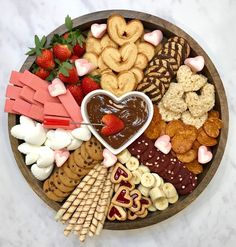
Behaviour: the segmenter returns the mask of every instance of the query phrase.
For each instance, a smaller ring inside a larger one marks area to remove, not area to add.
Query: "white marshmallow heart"
[[[35,127],[35,121],[28,117],[22,115],[21,117],[20,115],[20,124],[25,127],[29,128],[32,127],[32,128]]]
[[[40,146],[41,145],[45,142],[46,138],[46,132],[42,124],[38,123],[37,123],[35,127],[36,128],[29,128],[27,131],[25,135],[25,142],[30,143],[28,144],[36,145]]]
[[[76,150],[78,148],[82,145],[83,141],[79,140],[75,138],[73,138],[70,144],[66,147],[68,151],[69,150]]]
[[[68,146],[71,142],[71,137],[69,132],[63,129],[61,129],[59,128],[54,131],[48,131],[47,136],[48,140],[47,138],[46,142],[45,142],[48,147],[49,145],[51,149],[56,150],[62,149]]]
[[[37,160],[37,163],[38,167],[43,168],[47,167],[53,164],[53,163],[55,159],[54,151],[48,147],[46,146],[42,146],[41,148],[40,146],[39,154],[38,152],[39,156]]]
[[[52,171],[54,166],[53,164],[45,168],[41,168],[36,165],[38,164],[33,164],[31,167],[31,171],[34,176],[39,180],[42,181],[48,178],[50,175]]]
[[[54,97],[65,94],[66,92],[66,88],[64,84],[59,78],[55,78],[49,86],[48,84],[48,88],[49,94],[53,97]]]
[[[19,145],[18,148],[19,151],[24,154],[28,154],[32,152],[37,153],[39,152],[40,147],[38,146],[32,145],[27,143],[23,143]]]
[[[69,151],[68,151],[64,149],[62,150],[56,150],[55,153],[55,162],[57,166],[57,167],[61,167],[66,161],[69,157],[70,155]]]
[[[99,24],[95,23],[91,25],[91,32],[93,36],[93,37],[98,38],[102,38],[102,37],[105,33],[107,28],[107,24]]]
[[[197,57],[189,58],[185,59],[184,64],[191,68],[192,71],[196,73],[196,72],[200,72],[204,67],[205,63],[204,58],[203,56],[195,56]]]
[[[23,128],[22,125],[18,124],[18,125],[13,126],[10,131],[11,135],[16,138],[22,140],[24,140],[26,132],[26,129]]]
[[[105,167],[110,167],[114,165],[117,161],[117,158],[112,152],[105,148],[103,151],[103,155],[104,159],[102,163]]]
[[[163,135],[161,136],[156,140],[154,146],[155,144],[155,147],[159,149],[162,153],[167,154],[171,151],[171,148],[172,146],[170,142],[170,137],[167,135]]]
[[[39,154],[36,152],[32,152],[28,153],[25,157],[25,161],[26,165],[31,165],[36,162],[39,157]]]
[[[87,141],[90,140],[91,136],[91,132],[90,131],[86,125],[81,125],[81,127],[77,128],[73,130],[72,130],[71,134],[76,138],[83,141]]]
[[[77,72],[79,76],[83,76],[89,73],[94,69],[94,65],[87,60],[85,59],[77,59],[76,61],[75,59],[75,64]]]
[[[144,34],[144,40],[150,43],[155,46],[156,46],[161,43],[161,42],[163,38],[163,33],[159,30],[154,30],[154,31]]]
[[[213,154],[208,149],[206,146],[200,146],[198,150],[198,162],[201,164],[205,164],[211,161],[213,157]]]

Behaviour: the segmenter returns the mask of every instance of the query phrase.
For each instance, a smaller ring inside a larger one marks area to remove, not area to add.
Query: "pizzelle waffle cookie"
[[[88,141],[83,143],[82,146],[77,149],[72,153],[71,153],[69,158],[62,167],[58,168],[44,183],[43,189],[46,194],[50,199],[55,201],[62,202],[74,189],[79,183],[84,176],[88,174],[91,169],[99,162],[103,159],[102,152],[102,147],[100,143],[93,137]]]

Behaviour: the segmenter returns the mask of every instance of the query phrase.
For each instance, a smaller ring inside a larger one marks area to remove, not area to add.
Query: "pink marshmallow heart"
[[[208,149],[206,146],[200,146],[198,150],[198,162],[201,164],[205,164],[211,161],[213,156],[213,154]]]
[[[103,165],[106,167],[110,167],[114,165],[117,161],[117,157],[111,152],[107,149],[104,149],[103,152],[103,158],[104,156]]]
[[[200,71],[204,68],[205,60],[204,62],[204,57],[202,56],[197,56],[193,58],[189,58],[185,59],[184,64],[190,67],[193,72],[195,73]]]
[[[84,59],[77,59],[76,61],[75,59],[75,64],[77,71],[77,72],[79,76],[83,76],[89,73],[94,69],[94,65],[93,64],[88,62],[88,60]]]
[[[107,28],[107,24],[98,24],[96,23],[91,25],[91,30],[93,37],[97,38],[101,38],[105,33]]]
[[[55,78],[52,82],[48,87],[49,94],[53,97],[55,97],[59,95],[62,95],[66,93],[66,89],[64,84],[59,78]]]
[[[155,46],[157,46],[162,41],[163,37],[163,35],[161,31],[159,30],[154,30],[154,31],[144,34],[144,40],[150,43]]]
[[[172,146],[170,142],[170,137],[167,135],[163,135],[161,136],[156,140],[154,146],[155,144],[155,147],[159,149],[162,153],[167,154],[171,151],[171,148]]]
[[[60,149],[62,150],[56,150],[55,153],[55,162],[57,166],[57,167],[61,167],[67,160],[69,158],[70,152],[64,149]]]

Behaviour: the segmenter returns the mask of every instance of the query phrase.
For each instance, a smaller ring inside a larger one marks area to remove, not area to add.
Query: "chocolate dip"
[[[144,125],[147,120],[148,116],[148,107],[145,101],[140,98],[136,96],[133,96],[125,99],[121,102],[117,103],[112,100],[109,96],[100,94],[102,95],[95,95],[88,101],[87,106],[87,112],[89,119],[91,123],[101,123],[102,117],[106,114],[113,114],[122,119],[125,124],[125,128],[118,133],[114,135],[109,136],[105,136],[101,135],[101,130],[103,126],[96,126],[94,127],[97,131],[109,145],[116,149],[120,147],[125,143]]]

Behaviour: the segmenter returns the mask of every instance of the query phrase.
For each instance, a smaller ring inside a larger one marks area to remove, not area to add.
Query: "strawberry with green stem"
[[[79,82],[79,78],[77,72],[76,67],[72,64],[68,62],[65,62],[61,63],[56,60],[60,64],[58,72],[58,75],[59,79],[65,83],[70,83],[74,84],[78,82]]]
[[[85,95],[86,95],[91,92],[93,91],[101,88],[100,83],[100,76],[99,76],[88,75],[84,77],[81,82],[82,88]]]
[[[53,54],[51,50],[45,48],[46,41],[46,37],[44,35],[41,40],[39,38],[36,34],[34,38],[35,43],[35,47],[34,48],[30,48],[30,51],[25,54],[28,55],[36,55],[36,58],[35,63],[40,67],[47,70],[52,70],[55,66],[55,64]]]

